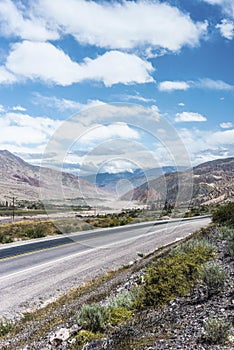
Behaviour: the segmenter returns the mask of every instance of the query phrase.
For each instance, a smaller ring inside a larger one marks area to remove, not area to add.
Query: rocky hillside
[[[79,179],[74,175],[66,173],[62,173],[62,175],[58,171],[44,167],[41,175],[41,168],[37,166],[33,166],[6,150],[2,150],[0,153],[0,201],[4,202],[11,199],[13,196],[19,200],[30,200],[34,201],[39,199],[41,191],[45,194],[48,199],[57,199],[58,195],[58,188],[56,188],[56,180],[61,175],[62,177],[62,189],[65,198],[80,198],[87,197],[92,198],[100,195],[96,191],[95,186],[83,179]],[[105,192],[102,190],[102,196],[105,196]]]
[[[228,158],[226,159],[220,159],[204,163],[184,172],[176,172],[162,176],[156,179],[144,184],[129,192],[122,197],[126,200],[136,200],[144,203],[161,202],[167,201],[173,203],[175,202],[186,203],[191,196],[192,198],[192,203],[197,205],[202,204],[222,203],[234,199],[234,158]]]

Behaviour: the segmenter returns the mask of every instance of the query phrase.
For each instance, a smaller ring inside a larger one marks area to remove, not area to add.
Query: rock
[[[104,339],[100,339],[102,340],[93,340],[92,342],[85,344],[82,350],[101,350],[103,349],[103,345],[106,340]]]
[[[68,340],[70,336],[70,334],[69,329],[65,328],[61,328],[53,334],[50,338],[49,343],[54,346],[58,346],[63,342]]]

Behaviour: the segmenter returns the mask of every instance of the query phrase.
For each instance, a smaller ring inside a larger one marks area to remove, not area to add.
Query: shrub
[[[39,238],[44,237],[46,236],[45,231],[45,230],[44,226],[40,225],[42,226],[37,225],[39,226],[32,227],[27,229],[25,233],[28,238]]]
[[[204,339],[208,344],[222,344],[226,342],[228,338],[230,329],[230,323],[220,318],[216,318],[212,317],[214,318],[209,318],[205,321],[204,330],[205,330]]]
[[[135,296],[133,291],[123,290],[125,291],[123,291],[119,293],[111,300],[110,305],[111,308],[121,308],[132,309],[135,297]]]
[[[213,210],[212,217],[213,222],[217,223],[221,225],[234,226],[234,202],[231,202],[221,206],[214,211]]]
[[[88,342],[92,342],[91,341],[102,337],[102,334],[100,333],[96,333],[96,334],[90,331],[86,330],[80,330],[76,338],[77,342],[79,345],[83,345]]]
[[[142,286],[140,294],[135,303],[136,308],[152,306],[162,305],[169,301],[174,299],[179,296],[186,295],[197,279],[199,275],[199,271],[202,264],[215,255],[215,247],[205,240],[197,240],[197,239],[186,243],[177,248],[172,250],[170,254],[156,262],[152,267],[148,268],[145,277],[145,284]]]
[[[114,308],[110,309],[110,321],[111,325],[115,326],[121,323],[128,321],[131,317],[133,313],[133,311],[131,310],[127,310],[126,308],[122,307],[116,307],[118,308]]]
[[[217,229],[217,233],[216,234],[217,238],[224,240],[234,240],[234,229],[230,227],[226,226],[222,226]]]
[[[193,239],[189,241],[184,243],[173,250],[172,253],[180,254],[193,255],[196,259],[197,263],[202,263],[207,260],[214,257],[216,252],[216,247],[212,244],[207,240],[207,239],[204,238],[200,239]]]
[[[142,288],[141,293],[137,301],[137,307],[141,307],[154,306],[161,305],[171,300],[180,295],[184,295],[188,293],[189,289],[189,285],[188,281],[186,277],[189,273],[189,266],[181,258],[173,256],[168,256],[168,257],[161,259],[158,263],[147,269],[147,272],[145,276],[145,283]]]
[[[84,328],[84,329],[89,330],[95,333],[96,332],[105,330],[106,327],[108,323],[110,315],[110,312],[108,308],[100,305],[99,303],[94,303],[90,305],[86,304],[83,305],[77,316],[77,323]]]
[[[203,283],[207,286],[208,290],[208,295],[212,295],[217,293],[221,291],[224,288],[225,282],[227,278],[227,274],[225,270],[218,263],[214,262],[207,262],[201,267],[200,272],[200,276]]]
[[[7,235],[0,233],[0,243],[5,244],[5,243],[9,243],[13,242],[12,238]]]
[[[3,336],[11,331],[13,327],[13,323],[9,320],[4,319],[0,319],[0,336]]]
[[[233,241],[229,241],[227,245],[227,253],[230,257],[234,258],[234,239]]]

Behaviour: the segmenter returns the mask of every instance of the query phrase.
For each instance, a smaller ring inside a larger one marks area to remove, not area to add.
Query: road
[[[137,258],[139,252],[147,254],[162,246],[183,238],[200,228],[205,226],[210,222],[210,218],[204,217],[182,221],[166,222],[154,225],[151,223],[131,225],[110,229],[102,229],[73,234],[61,237],[41,239],[27,242],[6,245],[0,248],[0,287],[1,292],[0,315],[8,317],[16,316],[35,307],[41,306],[55,298],[59,295],[80,284],[109,270],[118,268]]]

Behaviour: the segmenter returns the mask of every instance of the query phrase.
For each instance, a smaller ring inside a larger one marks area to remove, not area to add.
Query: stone
[[[70,334],[69,329],[65,328],[61,328],[57,331],[51,336],[49,341],[51,345],[56,346],[60,345],[63,342],[68,340],[70,336]]]

